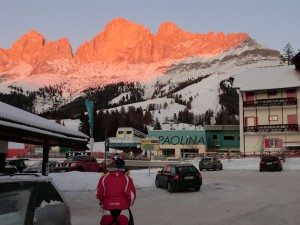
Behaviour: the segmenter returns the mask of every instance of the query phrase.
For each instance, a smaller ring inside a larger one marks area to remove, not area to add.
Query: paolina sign
[[[204,138],[202,136],[200,137],[194,136],[196,137],[180,136],[171,136],[173,137],[165,136],[159,136],[160,143],[164,145],[164,144],[173,145],[179,145],[177,144],[186,145],[194,145],[205,144]]]
[[[158,138],[161,145],[205,145],[205,132],[203,131],[161,131],[154,130],[148,132],[148,136],[150,137],[154,137]]]

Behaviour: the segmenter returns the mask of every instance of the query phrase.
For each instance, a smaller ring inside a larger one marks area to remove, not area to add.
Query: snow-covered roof
[[[300,72],[295,69],[295,66],[289,65],[291,66],[282,66],[263,68],[259,68],[235,75],[234,80],[233,87],[238,88],[242,91],[265,90],[270,89],[291,88],[300,87]]]
[[[9,105],[0,101],[0,126],[12,128],[40,134],[54,137],[72,140],[77,141],[86,141],[89,137],[81,132],[80,132],[61,125],[36,115],[20,109]]]

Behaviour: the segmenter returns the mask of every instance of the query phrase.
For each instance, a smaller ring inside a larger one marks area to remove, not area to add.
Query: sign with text
[[[157,151],[159,150],[160,142],[159,144],[159,139],[155,138],[143,138],[141,141],[141,149],[147,151],[153,151],[153,150]]]

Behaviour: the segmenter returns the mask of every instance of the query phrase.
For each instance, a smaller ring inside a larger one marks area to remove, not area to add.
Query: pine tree
[[[291,43],[288,43],[283,50],[283,56],[286,61],[287,59],[288,65],[292,64],[292,59],[295,53],[291,45],[289,44]]]
[[[154,130],[162,130],[161,124],[160,123],[157,117],[155,120],[153,131]]]

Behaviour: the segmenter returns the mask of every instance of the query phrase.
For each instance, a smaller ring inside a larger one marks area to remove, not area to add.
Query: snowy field
[[[293,225],[299,224],[300,218],[299,212],[300,204],[300,197],[298,193],[300,185],[300,158],[295,158],[287,159],[283,166],[283,172],[259,172],[259,158],[248,158],[244,159],[222,159],[224,171],[202,171],[203,183],[200,192],[187,191],[183,191],[170,194],[166,189],[157,189],[154,182],[158,169],[131,170],[130,174],[135,184],[137,191],[137,198],[135,204],[132,208],[134,215],[136,225],[149,225],[153,224],[168,225],[166,224],[178,225],[183,224],[187,225],[206,224],[223,225],[260,224],[286,224]],[[94,173],[67,172],[69,173],[56,173],[50,174],[56,184],[63,192],[71,206],[72,220],[72,225],[86,225],[99,224],[100,218],[100,209],[95,194],[97,184],[101,174]],[[198,167],[198,160],[191,162]]]

